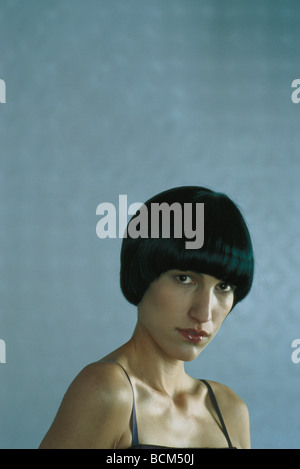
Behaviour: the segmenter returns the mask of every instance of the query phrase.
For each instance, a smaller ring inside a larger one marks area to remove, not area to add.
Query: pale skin
[[[133,396],[130,384],[123,370],[117,363],[123,366],[130,377],[134,390],[140,443],[182,448],[224,448],[228,446],[205,385],[185,372],[184,362],[194,360],[214,337],[231,309],[234,301],[234,287],[210,275],[176,270],[169,270],[151,283],[138,307],[136,327],[131,340],[101,360],[84,368],[69,387],[53,423],[39,448],[125,449],[131,447],[131,419]],[[237,448],[250,449],[249,413],[245,403],[229,388],[219,383],[210,381],[216,396],[233,445]],[[198,343],[190,342],[180,333],[182,329],[204,330],[209,335]]]

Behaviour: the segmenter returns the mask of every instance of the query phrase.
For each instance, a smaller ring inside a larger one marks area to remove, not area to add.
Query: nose
[[[214,297],[213,292],[209,289],[200,292],[194,299],[190,307],[189,314],[190,317],[200,323],[208,322],[208,321],[212,320],[212,313],[213,309]]]

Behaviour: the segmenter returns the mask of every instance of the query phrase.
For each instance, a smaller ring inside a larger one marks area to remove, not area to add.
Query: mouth
[[[203,341],[208,338],[208,334],[207,332],[202,330],[200,331],[198,331],[194,329],[178,329],[179,333],[189,342],[194,343],[199,343]]]

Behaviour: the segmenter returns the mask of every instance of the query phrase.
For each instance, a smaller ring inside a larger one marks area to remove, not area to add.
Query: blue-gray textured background
[[[0,104],[0,338],[6,341],[7,362],[0,365],[0,448],[36,448],[52,421],[67,386],[84,365],[101,357],[128,339],[135,325],[136,311],[123,298],[119,289],[119,261],[120,239],[99,240],[96,235],[96,206],[102,202],[118,203],[118,194],[127,194],[129,203],[142,202],[155,193],[175,185],[196,184],[227,192],[241,207],[251,231],[256,254],[256,274],[252,293],[228,318],[216,339],[188,369],[194,376],[217,380],[230,386],[249,404],[253,448],[300,448],[300,365],[292,362],[292,340],[300,338],[299,247],[299,192],[300,105],[291,101],[291,81],[300,77],[299,58],[299,0],[105,0],[0,0],[0,78],[6,81],[6,104]]]

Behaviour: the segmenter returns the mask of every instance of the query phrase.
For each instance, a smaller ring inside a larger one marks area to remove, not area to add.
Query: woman
[[[237,206],[226,195],[199,187],[189,186],[171,189],[155,196],[143,205],[147,208],[147,233],[151,235],[151,204],[180,204],[183,213],[189,203],[195,228],[196,204],[204,204],[204,245],[198,249],[187,249],[184,223],[188,219],[181,217],[182,236],[178,238],[178,221],[175,216],[169,218],[171,229],[167,237],[163,236],[161,225],[158,237],[130,235],[133,224],[137,228],[137,217],[141,215],[142,209],[130,220],[123,240],[121,256],[121,288],[127,300],[137,306],[137,322],[133,335],[128,342],[99,361],[89,365],[77,376],[66,393],[53,424],[41,444],[41,448],[112,448],[116,449],[137,448],[250,448],[249,416],[245,403],[230,389],[222,384],[193,378],[185,372],[184,362],[194,360],[211,341],[234,306],[247,295],[252,285],[254,264],[251,240],[244,220]]]

